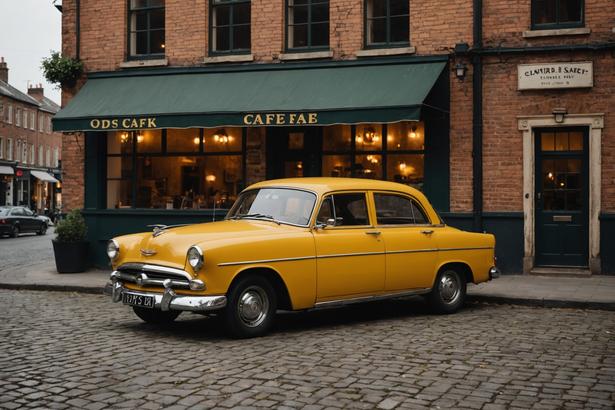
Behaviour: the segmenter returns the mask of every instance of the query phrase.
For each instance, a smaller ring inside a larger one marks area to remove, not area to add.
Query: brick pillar
[[[85,137],[83,133],[68,133],[63,135],[62,142],[62,192],[63,212],[67,212],[73,209],[81,209],[84,205],[84,177],[85,155]]]

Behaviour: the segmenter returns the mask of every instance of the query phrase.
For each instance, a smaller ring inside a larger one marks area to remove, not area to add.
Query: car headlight
[[[195,272],[201,269],[204,263],[204,259],[202,250],[197,246],[193,246],[187,251],[187,256],[188,262]]]
[[[119,244],[113,239],[112,239],[108,241],[107,246],[107,254],[110,260],[115,260],[119,255],[120,251]]]

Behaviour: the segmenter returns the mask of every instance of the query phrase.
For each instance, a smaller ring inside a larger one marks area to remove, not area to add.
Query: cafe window
[[[375,124],[339,125],[323,128],[323,138],[322,175],[328,177],[352,177],[387,180],[406,184],[419,189],[423,189],[424,173],[424,145],[425,137],[424,126],[422,122],[400,122],[392,124]]]
[[[165,50],[165,5],[164,0],[129,0],[129,55],[133,58],[141,58],[145,57],[150,58],[163,57]]]
[[[409,44],[409,0],[366,0],[365,11],[365,41],[367,47],[379,47],[402,46]]]
[[[584,24],[584,0],[532,0],[532,29],[546,29],[565,28],[582,27]]]
[[[329,45],[329,0],[287,0],[287,49],[292,50],[321,49],[328,49]]]
[[[244,165],[243,142],[245,130],[238,128],[218,129],[153,130],[130,132],[113,132],[108,134],[107,147],[107,208],[145,208],[194,210],[230,207],[244,186]]]
[[[210,25],[210,49],[212,54],[243,53],[249,53],[251,46],[251,2],[248,0],[211,0]]]

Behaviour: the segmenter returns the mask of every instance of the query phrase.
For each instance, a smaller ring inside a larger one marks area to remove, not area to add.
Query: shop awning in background
[[[76,96],[53,120],[55,131],[80,131],[126,129],[237,126],[289,126],[345,124],[372,122],[393,122],[419,119],[422,104],[446,65],[445,61],[428,60],[421,62],[365,62],[316,64],[275,64],[193,70],[168,69],[164,71],[141,71],[130,74],[124,72],[92,75]]]
[[[44,182],[56,183],[59,182],[55,177],[45,172],[41,171],[32,170],[31,169],[30,174],[36,178]]]
[[[6,166],[1,166],[0,164],[0,175],[14,175],[14,171],[12,167]]]

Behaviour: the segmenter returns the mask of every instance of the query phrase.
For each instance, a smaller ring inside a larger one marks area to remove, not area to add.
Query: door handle
[[[420,231],[422,234],[429,235],[433,234],[434,231],[432,230],[422,230]]]
[[[381,232],[379,231],[368,231],[364,233],[367,235],[374,235],[376,236],[381,234]]]

